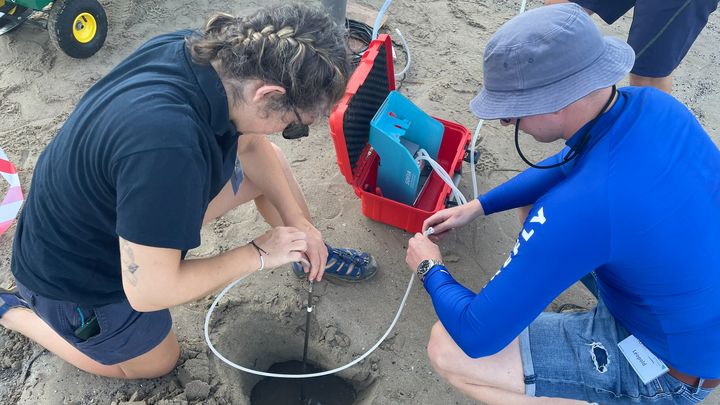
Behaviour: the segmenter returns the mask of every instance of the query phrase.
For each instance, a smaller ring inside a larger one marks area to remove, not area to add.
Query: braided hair
[[[225,83],[232,83],[234,100],[242,100],[242,83],[247,80],[256,79],[286,88],[286,96],[277,98],[270,103],[270,108],[276,110],[289,110],[292,106],[304,111],[328,109],[343,96],[349,72],[349,54],[347,50],[343,32],[325,12],[299,4],[265,7],[249,17],[234,17],[228,14],[220,13],[210,18],[203,29],[188,37],[186,41],[193,61],[199,64],[219,63],[219,74]]]

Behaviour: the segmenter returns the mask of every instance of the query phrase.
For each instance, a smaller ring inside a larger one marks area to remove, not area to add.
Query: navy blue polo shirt
[[[218,194],[229,178],[235,162],[238,134],[230,121],[226,94],[218,76],[210,65],[202,66],[192,62],[184,41],[191,31],[181,31],[154,38],[139,48],[90,89],[39,158],[33,176],[31,188],[19,219],[13,247],[12,272],[23,285],[45,297],[88,305],[98,305],[121,301],[125,297],[122,286],[118,236],[141,245],[182,250],[199,246],[202,221],[209,202]]]

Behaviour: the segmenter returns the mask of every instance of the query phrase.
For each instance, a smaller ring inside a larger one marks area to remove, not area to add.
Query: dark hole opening
[[[269,377],[260,381],[252,388],[250,399],[251,405],[276,405],[280,404],[295,405],[350,405],[354,403],[357,397],[357,393],[349,382],[335,375],[329,375],[320,377],[300,379],[275,378]],[[291,374],[315,373],[323,370],[308,362],[305,372],[301,361],[291,360],[273,364],[267,371],[272,373]]]

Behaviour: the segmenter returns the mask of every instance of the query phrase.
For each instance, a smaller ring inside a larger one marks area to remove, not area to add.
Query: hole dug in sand
[[[250,400],[251,405],[301,404],[306,405],[349,405],[354,403],[356,399],[356,392],[352,385],[341,378],[334,375],[323,376],[305,379],[286,379],[269,377],[259,382],[252,390]],[[276,373],[291,374],[312,373],[325,371],[308,363],[304,368],[301,361],[292,360],[273,364],[268,371]]]
[[[290,298],[295,301],[289,305],[278,305],[275,299],[239,303],[231,301],[218,307],[210,327],[212,340],[216,348],[229,360],[244,367],[259,371],[287,374],[301,374],[306,310],[300,299]],[[365,404],[371,401],[375,379],[379,376],[371,356],[364,361],[339,373],[322,377],[298,379],[268,378],[236,370],[214,357],[218,375],[228,389],[226,395],[232,403],[259,405],[270,404],[334,405]],[[313,373],[332,369],[345,365],[364,352],[367,348],[355,347],[351,338],[344,337],[341,345],[337,344],[339,332],[337,326],[317,321],[314,311],[310,326],[307,373]],[[301,388],[305,401],[301,400]],[[293,402],[287,401],[288,396]]]

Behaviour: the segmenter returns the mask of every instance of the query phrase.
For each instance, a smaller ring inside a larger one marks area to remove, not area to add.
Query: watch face
[[[423,279],[425,274],[429,271],[429,269],[435,265],[434,261],[430,259],[427,259],[422,261],[418,267],[417,272],[418,276],[422,279]]]
[[[421,281],[424,281],[425,276],[429,271],[432,268],[437,265],[443,265],[443,262],[440,260],[426,259],[421,262],[418,266],[417,271],[417,275]]]

